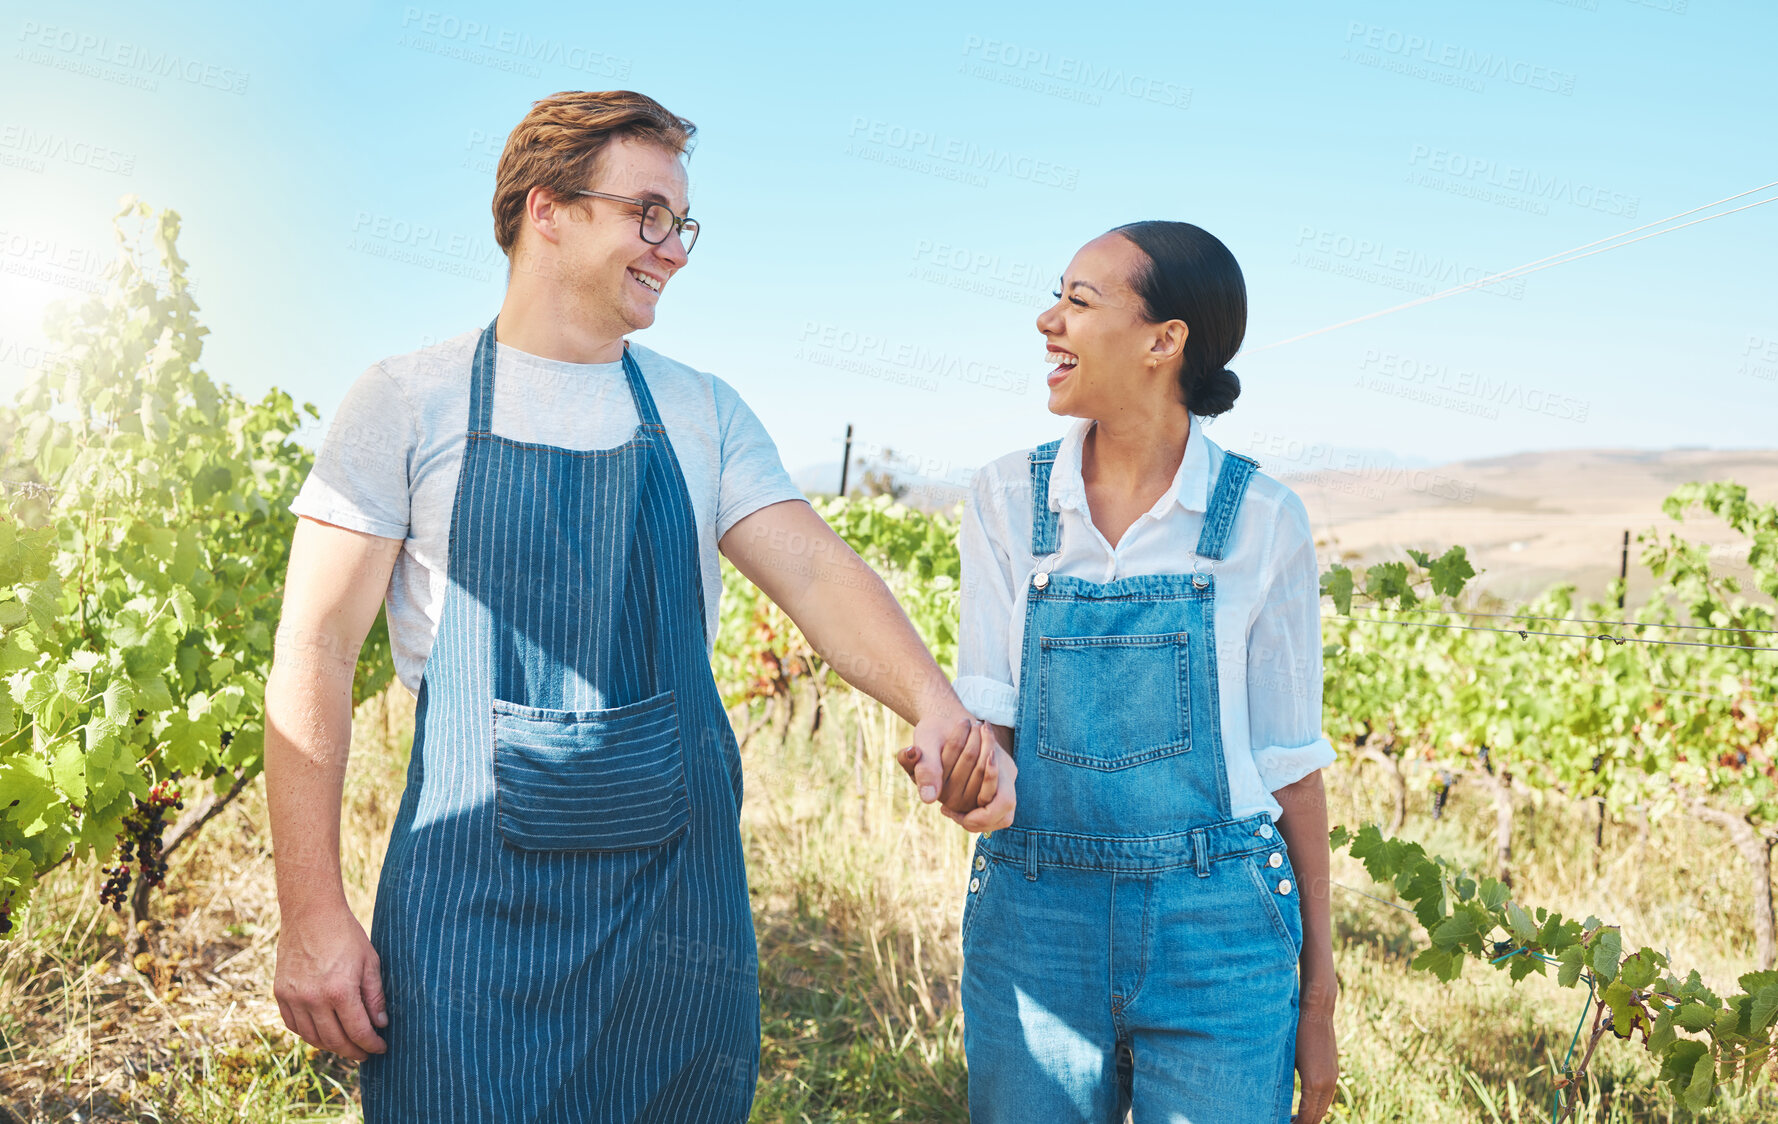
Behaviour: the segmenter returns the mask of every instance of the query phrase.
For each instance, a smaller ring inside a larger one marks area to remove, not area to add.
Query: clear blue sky
[[[1529,275],[1503,292],[1473,292],[1263,351],[1257,348],[1777,180],[1773,8],[1745,0],[1574,0],[1207,4],[575,5],[433,4],[7,4],[0,30],[0,391],[29,374],[45,304],[76,290],[109,255],[109,218],[123,192],[180,211],[213,374],[253,394],[275,384],[331,413],[352,380],[371,362],[487,322],[504,286],[488,208],[500,141],[534,99],[561,89],[638,88],[698,123],[700,138],[689,168],[703,239],[641,342],[730,380],[764,420],[791,470],[839,458],[839,434],[854,422],[861,450],[892,446],[944,477],[1060,433],[1066,422],[1047,413],[1035,316],[1072,251],[1105,228],[1139,218],[1187,219],[1222,237],[1243,265],[1252,306],[1240,404],[1210,432],[1276,471],[1320,467],[1313,449],[1364,449],[1412,463],[1573,447],[1772,447],[1778,440],[1778,203]]]

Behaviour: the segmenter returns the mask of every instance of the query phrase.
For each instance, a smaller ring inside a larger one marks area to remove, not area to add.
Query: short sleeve
[[[404,540],[409,535],[410,475],[417,438],[416,415],[399,386],[380,363],[364,372],[349,390],[329,426],[309,474],[290,508],[293,513],[380,537]]]
[[[1334,762],[1336,754],[1322,730],[1322,652],[1320,626],[1319,571],[1307,511],[1294,493],[1287,493],[1266,567],[1267,588],[1249,630],[1247,684],[1253,759],[1266,790],[1274,792]]]
[[[957,691],[961,703],[978,718],[1007,727],[1015,725],[1018,694],[1013,681],[1008,645],[1014,601],[1014,585],[1010,558],[1003,545],[1005,527],[1004,494],[990,483],[990,467],[976,472],[965,504],[959,536],[961,594]]]
[[[776,446],[755,414],[728,383],[712,376],[720,441],[720,461],[715,534],[719,541],[736,523],[763,507],[786,500],[800,500],[806,498],[783,467]]]

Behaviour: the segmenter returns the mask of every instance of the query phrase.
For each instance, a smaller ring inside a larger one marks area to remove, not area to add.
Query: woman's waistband
[[[1014,827],[997,830],[980,837],[978,845],[988,856],[1034,868],[1049,866],[1121,872],[1149,872],[1195,866],[1202,875],[1212,863],[1276,849],[1284,843],[1269,813],[1261,812],[1248,816],[1171,833],[1147,836],[1101,836]]]

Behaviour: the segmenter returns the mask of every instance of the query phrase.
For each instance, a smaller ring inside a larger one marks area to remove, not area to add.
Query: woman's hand
[[[969,831],[986,831],[1010,825],[1016,805],[1015,781],[1017,769],[1010,755],[1004,751],[989,724],[969,717],[953,721],[925,720],[915,728],[915,743],[898,754],[898,762],[920,788],[922,801],[940,801],[942,813]]]
[[[1295,1053],[1295,1066],[1301,1078],[1300,1107],[1292,1118],[1295,1124],[1319,1124],[1333,1100],[1339,1075],[1338,1054],[1333,1017],[1338,991],[1338,986],[1330,967],[1325,973],[1305,971],[1303,975]]]

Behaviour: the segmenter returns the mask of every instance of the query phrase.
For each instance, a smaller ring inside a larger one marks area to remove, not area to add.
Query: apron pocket
[[[1190,750],[1187,633],[1075,637],[1040,637],[1038,677],[1038,755],[1058,762],[1101,770],[1122,769]]]
[[[533,851],[623,851],[662,845],[687,830],[689,809],[675,696],[669,691],[641,701],[612,709],[581,711],[547,710],[493,699],[496,828],[513,847]]]

